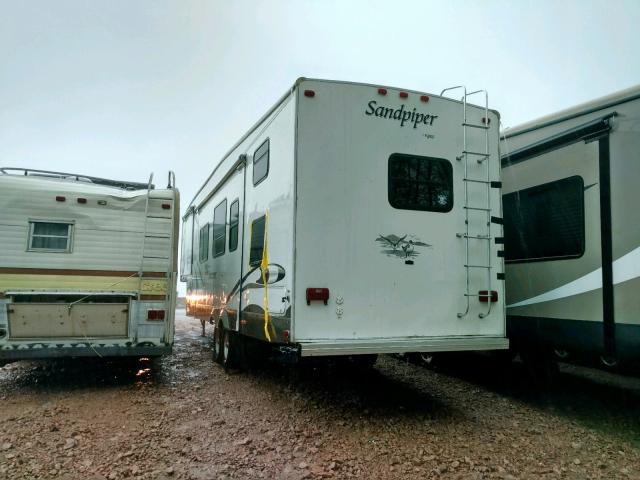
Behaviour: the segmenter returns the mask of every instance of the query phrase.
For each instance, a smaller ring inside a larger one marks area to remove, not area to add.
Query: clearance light
[[[386,95],[387,94],[387,90],[384,88],[379,88],[378,90],[378,94],[382,95]]]
[[[489,124],[491,120],[490,118],[484,117],[482,119],[482,123],[485,124]]]
[[[408,98],[408,93],[406,92],[400,92],[399,95],[402,98]]]
[[[315,96],[315,91],[311,90],[305,90],[304,92],[304,96],[309,97],[311,98]]]
[[[87,203],[87,199],[85,198],[77,198],[77,203],[81,204],[85,204]]]
[[[147,313],[147,319],[150,320],[161,320],[161,321],[165,319],[165,310],[148,310]]]
[[[489,291],[486,290],[482,290],[478,292],[479,296],[479,301],[483,303],[488,303],[490,298],[490,302],[494,303],[498,301],[498,292],[493,290]]]
[[[66,197],[62,196],[56,196],[55,198],[57,202],[64,202],[66,201]]]
[[[329,288],[306,288],[306,297],[307,305],[310,305],[311,301],[323,301],[326,306],[329,298]]]
[[[429,96],[425,95],[422,95],[420,98],[421,101],[424,102],[428,102],[429,100]]]
[[[105,200],[98,200],[97,203],[102,206],[107,205],[107,201]]]
[[[167,203],[163,203],[165,204],[162,204],[162,209],[169,210],[171,207],[171,205]]]

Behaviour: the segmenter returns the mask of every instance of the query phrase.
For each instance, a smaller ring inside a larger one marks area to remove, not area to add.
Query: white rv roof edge
[[[535,130],[559,123],[594,112],[608,108],[640,98],[640,85],[637,85],[621,90],[608,95],[591,100],[530,121],[511,128],[506,129],[502,132],[501,139],[509,138]]]
[[[284,102],[293,94],[295,90],[302,82],[307,81],[365,86],[374,87],[383,87],[396,90],[400,90],[412,93],[421,94],[427,94],[431,97],[435,97],[454,102],[461,103],[464,102],[452,98],[411,89],[405,89],[378,84],[324,79],[303,77],[298,77],[292,86],[276,101],[274,105],[253,124],[245,133],[222,157],[216,166],[197,191],[188,205],[185,213],[182,218],[182,221],[189,217],[195,208],[194,202],[208,183],[225,161],[241,143],[245,140]],[[500,115],[497,110],[489,109],[489,111],[496,115],[500,120]],[[468,104],[478,108],[483,108],[476,105]]]

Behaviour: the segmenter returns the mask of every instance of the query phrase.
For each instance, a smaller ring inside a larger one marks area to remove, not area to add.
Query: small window
[[[261,182],[267,177],[269,169],[269,138],[255,151],[253,158],[253,182],[254,186],[259,184]]]
[[[200,262],[204,262],[208,260],[209,240],[209,223],[208,223],[200,229],[199,246],[199,258]]]
[[[439,212],[449,212],[453,207],[453,176],[451,163],[445,159],[401,154],[394,154],[389,157],[388,168],[388,200],[392,207],[399,209]]]
[[[236,199],[230,206],[230,214],[229,237],[229,251],[232,252],[236,250],[238,245],[239,217],[239,200]]]
[[[215,257],[225,254],[226,236],[226,225],[227,201],[225,198],[214,210],[213,233],[213,254]]]
[[[71,251],[71,242],[73,227],[73,223],[55,222],[38,222],[34,221],[29,223],[29,251],[63,252],[67,253]]]
[[[518,262],[542,260],[554,260],[579,257],[583,255],[585,247],[584,188],[583,179],[577,175],[512,193],[503,196],[505,251],[505,260],[509,262]]]
[[[251,241],[250,252],[249,265],[253,267],[259,266],[262,260],[264,247],[264,239],[265,233],[266,217],[263,216],[253,221],[251,229]]]

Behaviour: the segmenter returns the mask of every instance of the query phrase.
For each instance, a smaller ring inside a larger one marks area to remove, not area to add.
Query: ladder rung
[[[490,127],[483,125],[474,124],[466,123],[461,124],[466,127],[469,127],[481,129],[488,130]]]
[[[493,268],[491,266],[481,265],[464,265],[465,268],[485,268],[489,269]]]
[[[464,238],[467,238],[483,240],[490,240],[491,238],[490,236],[484,235],[470,235],[462,234],[463,239]]]
[[[485,180],[472,179],[464,178],[463,181],[468,182],[479,183],[484,184],[488,184],[492,183],[492,182]]]
[[[491,155],[488,153],[483,153],[471,151],[463,150],[462,152],[463,154],[480,156],[484,157],[488,157]]]
[[[464,206],[463,208],[468,210],[472,210],[489,212],[492,210],[490,208],[474,207]]]

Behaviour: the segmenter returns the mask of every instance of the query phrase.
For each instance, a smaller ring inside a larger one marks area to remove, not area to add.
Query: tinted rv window
[[[200,229],[199,244],[199,258],[200,262],[204,262],[204,261],[208,260],[209,240],[209,225],[208,223]]]
[[[449,212],[453,206],[453,181],[452,166],[450,162],[444,159],[401,154],[394,154],[389,157],[388,168],[388,200],[392,207],[399,209],[439,212]]]
[[[71,252],[71,241],[73,225],[69,223],[57,222],[34,222],[29,223],[29,251],[36,251],[59,252]]]
[[[585,243],[584,202],[584,185],[581,177],[575,176],[508,194],[503,197],[505,248],[505,259],[510,262],[572,258],[580,257],[584,253]]]
[[[219,256],[225,253],[226,235],[226,225],[227,201],[225,198],[214,210],[213,233],[213,253],[214,257]]]
[[[266,217],[263,216],[253,221],[251,229],[251,236],[250,257],[249,262],[250,266],[259,266],[263,257]]]
[[[258,184],[267,177],[269,169],[269,140],[267,139],[255,152],[253,158],[253,182],[254,186]]]
[[[239,214],[239,200],[235,200],[230,207],[230,215],[229,238],[229,251],[231,252],[236,250],[238,245],[238,236]]]

